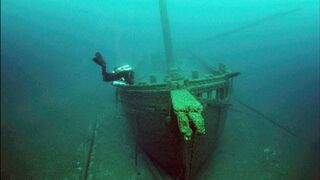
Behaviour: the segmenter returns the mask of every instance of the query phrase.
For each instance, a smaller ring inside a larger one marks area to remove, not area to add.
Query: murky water
[[[116,104],[114,87],[102,81],[100,69],[91,59],[96,51],[100,51],[106,59],[108,72],[118,65],[130,64],[136,72],[136,80],[143,80],[151,74],[155,74],[162,78],[166,68],[159,12],[158,1],[133,0],[85,1],[43,1],[1,0],[1,179],[84,179],[87,170],[86,179],[153,179],[157,176],[141,151],[136,146],[132,130],[124,116],[121,107]],[[198,57],[210,64],[224,63],[234,71],[242,72],[240,76],[234,80],[233,97],[255,108],[260,115],[234,101],[218,148],[199,174],[198,179],[216,179],[221,180],[238,179],[251,180],[262,179],[319,179],[319,108],[319,2],[315,0],[297,1],[292,0],[276,1],[208,1],[208,0],[167,1],[168,14],[170,21],[174,58],[183,70],[197,68]],[[270,123],[270,119],[280,126]],[[295,133],[290,135],[285,129]],[[93,123],[97,120],[96,129]],[[91,157],[88,164],[88,153]]]

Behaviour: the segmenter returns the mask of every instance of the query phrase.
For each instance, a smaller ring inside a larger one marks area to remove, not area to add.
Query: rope
[[[254,108],[248,105],[237,99],[233,98],[233,100],[237,102],[241,105],[252,111],[260,116],[266,120],[267,120],[272,124],[277,127],[283,130],[290,135],[295,137],[298,138],[299,138],[299,136],[286,127],[280,124],[273,119],[260,112]]]
[[[247,24],[240,26],[236,28],[230,29],[230,30],[219,33],[211,37],[209,37],[193,43],[190,48],[192,48],[194,45],[199,44],[206,42],[217,40],[217,39],[231,35],[257,26],[268,22],[273,21],[288,15],[299,11],[303,8],[295,8],[287,11],[281,12],[266,16],[262,18]]]
[[[282,125],[272,118],[267,116],[264,114],[260,112],[256,109],[237,99],[234,98],[232,99],[241,105],[255,113],[272,124],[273,125],[279,128],[285,132],[298,140],[302,143],[306,145],[315,148],[313,147],[318,147],[319,143],[320,142],[315,142],[308,138],[301,136],[300,136],[292,131],[288,128]]]
[[[98,118],[96,118],[94,122],[93,128],[92,135],[90,139],[89,149],[87,158],[85,166],[84,178],[82,179],[86,180],[88,179],[90,168],[90,166],[93,154],[95,139],[97,134],[98,123],[96,122],[98,122]]]

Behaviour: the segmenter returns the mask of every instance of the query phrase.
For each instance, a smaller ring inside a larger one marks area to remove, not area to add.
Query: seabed
[[[300,179],[306,177],[311,170],[305,166],[305,162],[311,159],[310,155],[313,150],[309,147],[302,147],[298,149],[300,142],[295,139],[284,132],[275,128],[267,122],[263,120],[258,116],[246,111],[235,104],[234,108],[238,109],[230,112],[226,124],[224,131],[220,139],[219,145],[208,162],[200,172],[196,179],[205,179],[230,180],[234,179],[241,180],[268,180],[277,179],[281,180],[294,179]],[[152,163],[144,153],[136,147],[134,136],[124,116],[120,114],[121,110],[116,110],[105,116],[101,116],[98,123],[97,133],[92,158],[86,179],[164,179],[168,180],[172,179]],[[88,150],[82,149],[84,155],[82,159],[86,159]],[[79,172],[79,176],[83,177],[83,172]],[[262,127],[265,129],[257,129],[257,127]]]

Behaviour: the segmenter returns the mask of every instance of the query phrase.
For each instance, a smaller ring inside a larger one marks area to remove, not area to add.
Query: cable
[[[287,133],[296,138],[299,138],[299,136],[286,127],[282,125],[277,122],[272,118],[267,116],[256,109],[243,102],[242,101],[235,98],[233,98],[234,102],[235,100],[236,102],[250,110],[263,118],[268,121],[275,126],[283,130]]]
[[[245,30],[259,25],[285,16],[296,12],[301,10],[301,8],[296,8],[283,12],[281,12],[267,16],[252,22],[238,27],[225,32],[219,33],[212,37],[206,38],[197,42],[192,44],[191,46],[198,44],[205,41],[211,41],[227,36],[240,32]]]
[[[90,166],[93,154],[93,150],[95,142],[95,140],[97,133],[98,124],[97,121],[98,123],[98,118],[96,118],[94,122],[93,127],[92,135],[90,139],[89,149],[88,154],[86,161],[84,174],[84,178],[82,179],[87,180],[89,176]]]

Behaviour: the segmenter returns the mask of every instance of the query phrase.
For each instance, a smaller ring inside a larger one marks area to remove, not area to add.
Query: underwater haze
[[[134,68],[137,82],[154,73],[162,76],[166,69],[158,0],[31,0],[1,0],[1,179],[155,179],[141,153],[138,164],[135,163],[135,141],[130,128],[115,100],[115,88],[108,82],[103,82],[100,68],[91,60],[98,50],[106,60],[108,72],[117,66],[129,64]],[[222,63],[233,70],[242,74],[234,80],[232,106],[218,147],[212,157],[200,172],[197,179],[238,180],[314,180],[320,178],[320,79],[319,0],[240,0],[236,1],[216,0],[166,0],[172,40],[174,58],[181,68],[192,69],[198,60],[191,57],[197,56],[213,66]],[[244,102],[254,108],[258,113],[247,108],[238,102]],[[94,157],[88,161],[87,157],[90,150]],[[94,136],[95,140],[91,150],[90,145]]]

